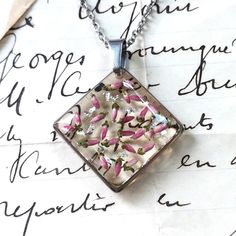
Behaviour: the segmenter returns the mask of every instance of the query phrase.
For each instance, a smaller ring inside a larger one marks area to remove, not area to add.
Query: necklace
[[[113,71],[83,97],[54,123],[54,128],[64,139],[82,158],[109,187],[116,192],[121,190],[135,179],[137,175],[149,165],[154,160],[174,141],[180,136],[183,130],[182,124],[131,74],[125,68],[126,60],[126,49],[135,42],[136,38],[142,31],[153,8],[157,4],[157,0],[152,0],[145,10],[136,30],[133,31],[130,39],[126,40],[122,39],[112,40],[107,39],[102,29],[96,20],[93,12],[90,8],[85,0],[80,0],[81,7],[85,10],[95,29],[99,38],[112,53],[113,57]]]

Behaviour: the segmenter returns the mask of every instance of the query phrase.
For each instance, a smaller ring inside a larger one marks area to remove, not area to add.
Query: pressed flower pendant
[[[87,94],[55,122],[54,127],[57,131],[72,147],[106,184],[113,190],[117,192],[121,190],[127,185],[152,161],[182,133],[183,127],[181,123],[151,94],[128,72],[124,69],[118,67],[122,63],[122,55],[123,51],[118,51],[117,60],[121,59],[114,67],[114,71],[107,76]]]

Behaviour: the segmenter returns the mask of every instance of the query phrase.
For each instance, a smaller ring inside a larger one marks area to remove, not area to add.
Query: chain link
[[[98,35],[99,39],[102,41],[106,48],[109,48],[109,41],[105,34],[103,29],[97,21],[95,15],[88,4],[86,0],[80,0],[80,4],[82,8],[86,13],[88,17],[91,21],[95,30],[95,31]],[[138,26],[134,31],[133,29],[131,37],[127,40],[126,41],[126,46],[127,48],[132,45],[135,41],[137,37],[144,29],[145,24],[147,23],[148,17],[152,12],[153,8],[157,3],[158,0],[151,0],[151,2],[146,7],[144,11],[141,19],[139,23],[138,22]]]

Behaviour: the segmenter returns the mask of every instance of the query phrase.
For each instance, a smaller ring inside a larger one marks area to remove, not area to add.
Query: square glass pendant
[[[113,190],[117,192],[121,190],[127,185],[165,149],[182,133],[183,127],[181,123],[145,88],[130,73],[123,69],[120,75],[113,72],[106,77],[55,122],[54,127],[56,130],[65,140],[83,159],[108,186]]]

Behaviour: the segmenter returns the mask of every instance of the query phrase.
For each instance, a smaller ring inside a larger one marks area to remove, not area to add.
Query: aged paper
[[[91,24],[79,7],[78,1],[50,0],[42,0],[36,2],[23,19],[17,23],[17,27],[2,39],[0,46],[0,160],[0,235],[8,236],[91,235],[118,236],[122,235],[175,236],[236,236],[235,216],[236,212],[236,152],[235,148],[236,136],[235,118],[236,58],[235,46],[236,42],[236,4],[234,0],[220,1],[171,0],[159,1],[144,32],[128,50],[128,69],[137,78],[185,125],[185,131],[182,137],[129,187],[120,193],[114,193],[97,177],[53,130],[52,125],[54,121],[111,71],[109,53],[98,39]],[[140,13],[150,1],[141,1],[89,0],[99,21],[109,38],[129,37],[140,19]],[[34,26],[28,24],[27,18]]]
[[[36,0],[0,0],[0,40],[6,33],[17,21],[33,3]]]

